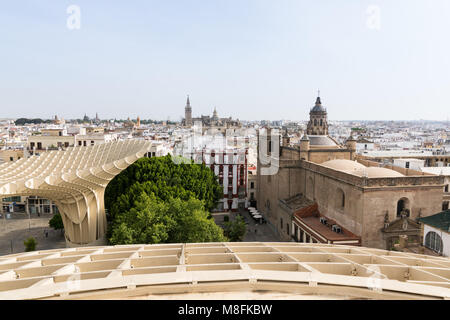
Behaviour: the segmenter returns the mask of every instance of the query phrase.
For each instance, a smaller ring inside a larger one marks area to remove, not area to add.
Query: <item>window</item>
[[[311,200],[314,199],[314,183],[312,177],[309,177],[308,180],[306,187],[306,197]]]
[[[78,145],[81,146],[82,146],[82,141],[78,141]]]
[[[290,230],[289,225],[290,224],[286,224],[286,231],[288,236],[290,233],[289,228]]]
[[[280,218],[280,225],[281,231],[283,228],[283,220],[284,219]]]
[[[83,141],[83,146],[86,146],[87,145],[86,142],[87,141]]]
[[[443,244],[442,241],[441,237],[436,233],[432,231],[431,231],[427,233],[425,240],[425,246],[438,253],[442,253]]]
[[[318,120],[314,119],[314,126],[317,126],[317,121]]]
[[[21,197],[19,196],[11,196],[13,197],[3,198],[2,201],[5,202],[21,202]]]
[[[240,186],[243,186],[244,184],[244,180],[242,179],[240,179]]]
[[[37,142],[37,148],[38,150],[42,150],[42,143],[41,142]]]
[[[14,161],[13,157],[10,157],[10,161]]]
[[[409,205],[409,201],[407,198],[403,198],[399,200],[397,204],[397,217],[401,217],[402,212],[406,212],[406,216],[409,217],[409,211],[408,207]]]
[[[442,209],[444,211],[448,210],[449,208],[449,203],[450,202],[447,201],[443,202]]]
[[[336,205],[337,209],[343,210],[345,207],[345,194],[342,189],[338,188],[337,190],[336,201]]]
[[[94,145],[95,142],[92,140],[91,141],[91,145]]]
[[[320,126],[323,126],[323,119],[320,119]]]
[[[254,194],[255,193],[251,192],[250,197],[250,198],[253,202],[254,198]]]
[[[448,193],[449,191],[449,185],[447,185],[449,184],[445,185],[444,190],[445,193]]]
[[[254,189],[254,182],[251,182],[250,185],[251,189]]]
[[[410,163],[408,160],[405,165],[405,168],[409,169],[410,167]]]
[[[30,144],[30,149],[34,149],[35,148],[35,144],[36,143],[32,142]]]

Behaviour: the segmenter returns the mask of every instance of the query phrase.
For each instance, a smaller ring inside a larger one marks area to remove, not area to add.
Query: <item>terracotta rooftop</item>
[[[359,240],[360,242],[360,237],[359,237],[340,225],[335,221],[321,214],[318,209],[318,206],[315,202],[314,204],[300,209],[294,213],[294,216],[310,228],[328,240],[333,241]],[[332,225],[337,225],[341,228],[341,232],[339,233],[332,231]],[[326,225],[320,222],[320,218],[323,217],[328,221]]]

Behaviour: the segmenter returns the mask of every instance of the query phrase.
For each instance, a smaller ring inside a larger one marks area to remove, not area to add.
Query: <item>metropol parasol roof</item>
[[[450,299],[450,258],[368,248],[336,245],[287,242],[238,242],[234,243],[216,243],[137,245],[68,248],[15,254],[0,257],[0,299],[356,299]]]
[[[148,141],[135,139],[116,141],[85,147],[72,147],[62,150],[48,151],[12,162],[0,164],[0,197],[21,196],[39,196],[51,200],[57,205],[63,221],[67,246],[101,245],[105,243],[106,223],[104,196],[106,186],[114,177],[148,152],[152,143]]]

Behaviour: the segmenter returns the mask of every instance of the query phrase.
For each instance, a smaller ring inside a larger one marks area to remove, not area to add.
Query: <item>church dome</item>
[[[366,173],[368,178],[373,178],[390,177],[403,177],[404,175],[396,171],[390,169],[379,167],[368,167],[365,169],[365,173]]]
[[[388,178],[403,177],[404,175],[396,171],[387,168],[377,167],[367,167],[362,164],[355,161],[348,160],[342,159],[338,159],[334,160],[330,160],[322,163],[321,165],[340,171],[348,173],[362,177],[365,176],[369,178]]]
[[[317,97],[316,103],[314,107],[311,110],[311,112],[326,112],[325,106],[324,108],[321,103],[320,97]]]
[[[310,145],[314,147],[337,147],[337,145],[335,141],[328,136],[324,135],[309,135]]]
[[[350,173],[355,171],[362,170],[366,169],[366,167],[358,162],[344,159],[337,159],[333,160],[330,160],[323,163],[322,164],[322,165],[336,170],[348,172]]]
[[[315,106],[310,110],[313,112],[326,112],[326,109],[321,105],[317,105]]]

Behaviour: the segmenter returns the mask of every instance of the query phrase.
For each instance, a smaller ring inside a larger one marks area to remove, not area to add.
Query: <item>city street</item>
[[[28,219],[28,215],[21,213],[12,213],[10,219],[6,219],[4,214],[0,220],[0,255],[5,255],[15,253],[24,252],[25,248],[23,242],[29,237],[33,237],[37,242],[36,250],[41,250],[59,248],[65,248],[66,246],[65,239],[62,231],[56,231],[49,227],[48,223],[52,216],[49,214],[45,214],[40,217],[33,215],[31,219]],[[45,231],[48,231],[48,237],[45,236]]]
[[[247,227],[247,231],[244,237],[243,242],[276,242],[280,241],[278,236],[272,227],[268,223],[264,224],[258,224],[252,217],[246,209],[240,209],[240,212],[244,219],[246,223]],[[212,213],[216,223],[223,228],[223,217],[227,215],[229,216],[231,220],[235,219],[237,213]]]

